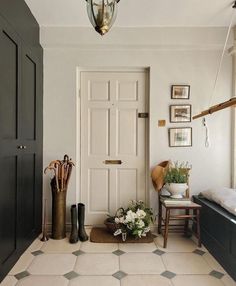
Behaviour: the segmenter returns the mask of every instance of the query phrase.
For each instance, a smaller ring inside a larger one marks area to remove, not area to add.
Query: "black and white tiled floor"
[[[152,286],[156,285],[163,286],[236,286],[236,282],[231,279],[224,270],[217,262],[207,251],[203,246],[200,250],[193,241],[175,234],[169,237],[167,250],[161,247],[163,242],[161,237],[157,237],[154,243],[146,244],[96,244],[89,242],[79,243],[73,245],[68,243],[68,239],[58,241],[50,240],[44,243],[37,239],[22,256],[6,278],[1,284],[1,286],[77,286],[92,286],[96,285],[109,286],[141,286],[145,285]]]

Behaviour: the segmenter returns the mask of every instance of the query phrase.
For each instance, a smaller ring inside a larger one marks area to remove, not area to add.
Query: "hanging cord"
[[[219,64],[216,76],[214,83],[213,90],[209,103],[209,108],[212,104],[212,102],[215,95],[217,84],[220,74],[224,57],[227,48],[227,44],[229,39],[232,26],[235,15],[236,9],[236,2],[235,0],[233,7],[232,5],[233,10],[229,26],[228,28],[226,37],[223,49],[219,63]],[[205,147],[208,148],[210,147],[210,143],[209,130],[207,124],[206,119],[204,116],[202,123],[206,130],[205,141]]]
[[[209,108],[212,104],[213,97],[214,97],[217,85],[217,84],[221,70],[224,57],[227,47],[227,45],[229,38],[235,15],[236,9],[236,0],[233,6],[232,5],[233,10],[231,18],[229,27],[228,28],[227,34],[223,49],[220,60],[216,76],[215,80],[212,94],[210,99],[209,106]]]
[[[205,143],[205,147],[208,148],[210,147],[210,141],[209,134],[209,130],[207,124],[206,119],[204,116],[202,123],[203,121],[203,126],[205,127],[206,131]]]

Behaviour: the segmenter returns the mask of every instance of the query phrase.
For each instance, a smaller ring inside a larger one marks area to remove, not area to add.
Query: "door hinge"
[[[148,118],[149,117],[149,113],[138,113],[138,118]]]

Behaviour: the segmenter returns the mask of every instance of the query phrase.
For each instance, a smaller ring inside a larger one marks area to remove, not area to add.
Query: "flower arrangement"
[[[114,221],[116,224],[116,231],[114,232],[114,236],[116,236],[122,234],[122,239],[124,240],[126,239],[126,235],[131,235],[136,237],[134,238],[138,238],[145,237],[150,230],[150,223],[153,222],[153,213],[151,209],[146,207],[143,201],[133,201],[135,200],[131,201],[127,209],[122,208],[118,209],[118,210],[115,217],[114,216]],[[124,236],[125,233],[125,238]]]
[[[171,162],[166,173],[164,177],[164,182],[168,184],[173,183],[187,183],[189,175],[189,171],[191,168],[191,167],[188,162],[184,162],[180,163],[178,161],[173,163]]]

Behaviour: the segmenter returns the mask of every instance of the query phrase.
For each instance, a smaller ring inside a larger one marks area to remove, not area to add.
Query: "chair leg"
[[[162,247],[166,248],[167,247],[168,231],[169,225],[170,213],[170,209],[166,209],[165,225],[164,240],[164,246]]]
[[[160,200],[160,196],[159,198],[159,202],[158,217],[158,234],[161,234],[162,222],[162,205]]]
[[[184,228],[184,232],[185,236],[188,236],[188,230],[189,222],[189,218],[186,218],[185,221]],[[186,209],[185,212],[186,215],[189,215],[189,209]]]
[[[201,241],[200,226],[200,209],[197,209],[196,212],[197,229],[198,246],[199,247],[201,247]]]

